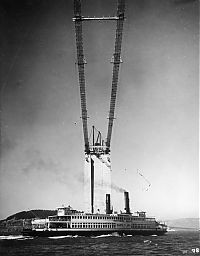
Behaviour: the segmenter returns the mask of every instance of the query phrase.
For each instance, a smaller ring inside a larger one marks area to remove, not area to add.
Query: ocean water
[[[0,236],[0,256],[23,256],[25,255],[30,256],[39,256],[43,255],[54,256],[66,255],[87,256],[93,255],[96,256],[101,255],[109,256],[118,255],[119,256],[134,255],[200,255],[199,232],[197,231],[175,231],[173,232],[169,232],[163,236],[112,236],[112,235],[93,237],[77,237],[67,236],[43,238],[35,237],[37,238],[18,236]]]

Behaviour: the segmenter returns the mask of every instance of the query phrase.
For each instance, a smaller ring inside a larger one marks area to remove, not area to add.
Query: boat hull
[[[87,237],[112,234],[121,235],[163,235],[168,231],[162,230],[74,230],[56,231],[46,230],[42,231],[30,230],[23,230],[22,233],[24,236],[43,237],[63,236],[76,236],[74,235],[83,236],[87,236]]]

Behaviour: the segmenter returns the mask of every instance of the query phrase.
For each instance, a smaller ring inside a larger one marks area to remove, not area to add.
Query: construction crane
[[[112,60],[113,65],[112,78],[112,83],[110,105],[108,121],[108,125],[107,136],[105,144],[105,152],[107,155],[110,151],[110,149],[112,130],[115,110],[117,91],[120,64],[121,62],[121,53],[122,37],[124,17],[125,7],[125,0],[118,0],[117,16],[111,17],[99,17],[101,18],[93,17],[83,17],[81,13],[81,0],[74,0],[74,16],[73,20],[75,24],[76,41],[77,55],[77,60],[79,79],[80,92],[81,104],[81,115],[83,128],[85,151],[88,155],[90,152],[90,148],[88,134],[88,127],[87,123],[88,115],[87,117],[86,98],[86,93],[85,70],[85,66],[86,62],[84,56],[83,44],[82,25],[82,21],[103,20],[113,20],[117,21],[114,54]]]

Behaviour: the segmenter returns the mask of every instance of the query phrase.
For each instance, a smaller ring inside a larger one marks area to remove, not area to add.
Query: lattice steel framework
[[[113,59],[113,65],[112,82],[111,97],[110,106],[108,127],[106,143],[106,151],[109,152],[110,150],[110,146],[112,131],[114,116],[114,114],[116,102],[117,89],[119,74],[119,69],[121,61],[121,54],[122,36],[123,26],[125,7],[125,1],[123,0],[119,0],[118,3],[117,17],[119,18],[117,21],[116,35],[115,42],[115,49]]]
[[[76,38],[77,54],[77,61],[79,76],[80,93],[81,103],[82,120],[84,137],[85,146],[85,150],[88,154],[89,150],[89,145],[88,132],[87,117],[86,99],[86,95],[85,76],[84,67],[86,63],[84,58],[83,43],[82,29],[81,10],[81,2],[80,0],[76,0],[75,2],[74,0],[74,5],[75,25]]]
[[[104,17],[98,18],[94,17],[85,17],[81,16],[81,0],[74,0],[74,16],[73,20],[75,23],[76,40],[77,52],[77,61],[79,76],[80,93],[81,101],[81,108],[83,128],[85,147],[85,152],[90,153],[88,134],[87,118],[88,118],[87,114],[86,103],[86,93],[84,65],[86,64],[84,57],[83,45],[82,26],[82,21],[99,20],[117,20],[117,24],[115,42],[115,46],[113,58],[112,84],[111,93],[110,107],[108,120],[108,126],[106,144],[106,148],[105,152],[108,153],[110,152],[110,147],[112,131],[114,116],[116,101],[117,90],[119,74],[119,70],[121,61],[121,54],[122,36],[123,26],[125,7],[125,0],[118,0],[117,16],[111,17]]]

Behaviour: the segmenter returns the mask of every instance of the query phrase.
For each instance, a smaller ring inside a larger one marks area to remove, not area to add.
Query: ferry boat
[[[139,234],[146,235],[164,235],[167,231],[167,226],[163,223],[158,222],[155,218],[149,218],[144,211],[136,212],[136,214],[131,213],[129,205],[129,193],[124,190],[125,206],[125,211],[120,213],[114,212],[111,207],[111,175],[110,152],[110,146],[113,123],[118,80],[119,70],[119,66],[121,62],[120,51],[121,53],[121,43],[125,4],[123,0],[118,0],[118,5],[117,16],[113,17],[94,18],[86,18],[81,15],[81,0],[74,0],[74,18],[76,35],[77,53],[77,61],[79,76],[80,93],[81,103],[81,108],[85,149],[84,185],[85,205],[84,212],[75,210],[70,207],[58,207],[56,216],[50,216],[46,219],[32,219],[30,228],[24,228],[23,235],[34,236],[48,236],[46,237],[57,236],[75,235],[82,236],[91,236],[111,234],[128,235],[135,235]],[[113,74],[112,85],[107,137],[106,142],[102,139],[102,134],[93,127],[92,132],[93,143],[90,143],[88,134],[86,101],[84,69],[85,61],[83,51],[82,28],[82,22],[86,20],[117,20],[115,48],[115,52],[113,56]],[[96,142],[95,139],[95,131],[97,131]]]
[[[69,236],[67,235],[76,236],[74,235],[83,236],[95,236],[111,234],[116,235],[164,235],[167,231],[167,226],[163,223],[159,222],[154,218],[146,217],[146,212],[136,212],[136,216],[130,213],[129,204],[128,192],[124,192],[125,200],[125,212],[117,213],[113,213],[110,209],[110,195],[106,194],[106,204],[107,214],[100,214],[96,213],[94,214],[81,212],[73,209],[70,206],[66,207],[62,206],[57,208],[57,214],[53,216],[50,216],[46,219],[33,219],[31,222],[31,228],[23,230],[23,235],[28,236],[50,237],[53,236]]]

